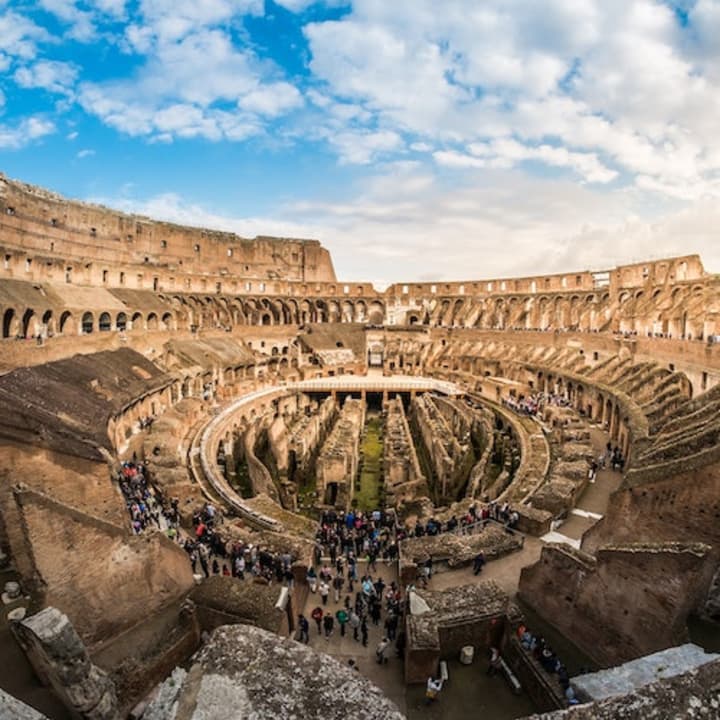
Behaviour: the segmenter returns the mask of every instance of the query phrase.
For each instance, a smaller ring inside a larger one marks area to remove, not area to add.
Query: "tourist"
[[[338,603],[340,599],[340,594],[342,590],[344,584],[344,580],[341,574],[337,574],[333,579],[332,584],[334,592],[334,602]]]
[[[473,566],[474,575],[477,576],[482,570],[486,562],[483,551],[479,551],[477,555],[476,555],[474,559]]]
[[[359,641],[360,618],[354,610],[349,610],[349,622],[350,626],[353,630],[353,638],[355,641]]]
[[[367,623],[365,617],[362,617],[360,629],[362,638],[362,645],[367,648],[368,642],[368,630]]]
[[[309,586],[310,592],[315,593],[317,590],[317,583],[318,585],[317,576],[314,567],[310,566],[307,571],[306,576],[307,581]]]
[[[502,666],[502,660],[499,649],[493,646],[490,650],[490,657],[489,666],[486,674],[491,677],[497,674],[500,670]]]
[[[319,585],[319,593],[321,597],[322,603],[323,605],[327,605],[327,603],[329,592],[329,588],[328,584],[323,580]]]
[[[433,677],[429,677],[427,682],[426,691],[426,704],[430,704],[438,699],[439,694],[442,689],[442,685],[443,683],[441,678],[435,679]]]
[[[322,632],[322,623],[324,614],[321,607],[316,606],[311,613],[311,617],[316,623],[319,636]]]
[[[348,614],[345,608],[341,608],[336,612],[335,616],[337,620],[340,627],[340,633],[341,637],[345,637],[345,628],[349,618]]]
[[[384,636],[378,644],[376,650],[376,659],[379,664],[384,664],[388,662],[387,656],[385,658],[385,653],[390,644],[388,638]]]
[[[333,632],[334,626],[334,620],[333,615],[328,611],[323,618],[323,626],[325,633],[326,640],[328,641]]]
[[[309,643],[309,624],[308,620],[301,613],[298,617],[298,632],[299,636],[298,638],[300,642]]]

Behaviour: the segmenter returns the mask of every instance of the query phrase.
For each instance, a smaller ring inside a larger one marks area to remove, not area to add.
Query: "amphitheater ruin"
[[[318,241],[237,235],[161,222],[79,202],[0,176],[0,306],[2,337],[0,360],[0,571],[2,578],[0,717],[29,719],[352,718],[720,718],[720,464],[720,277],[706,272],[698,255],[689,255],[610,268],[531,277],[394,284],[380,292],[367,282],[337,281],[330,254]],[[436,701],[426,696],[426,682],[438,676],[443,682]]]

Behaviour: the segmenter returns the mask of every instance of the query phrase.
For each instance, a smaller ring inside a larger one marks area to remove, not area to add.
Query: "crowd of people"
[[[517,636],[522,647],[531,654],[548,674],[555,674],[566,700],[570,706],[578,703],[570,683],[570,677],[567,669],[546,640],[540,635],[533,633],[522,623],[517,629]]]
[[[381,636],[375,648],[375,657],[379,664],[387,663],[393,642],[397,658],[404,654],[405,634],[403,630],[404,598],[396,581],[386,583],[378,569],[378,563],[395,560],[398,554],[397,522],[394,515],[378,511],[367,513],[350,511],[346,513],[330,510],[323,513],[316,537],[314,564],[306,571],[310,592],[317,595],[318,600],[308,619],[302,613],[298,618],[298,640],[309,643],[310,620],[314,622],[319,636],[323,636],[328,643],[335,634],[340,637],[352,636],[353,640],[365,647],[369,645],[371,630]],[[361,562],[365,562],[364,571],[360,572]]]
[[[160,491],[152,487],[149,481],[146,467],[143,463],[133,460],[122,463],[118,474],[117,481],[124,498],[134,534],[139,534],[148,528],[152,527],[162,530],[177,530],[179,519],[176,499],[166,502]]]
[[[218,525],[222,524],[222,517],[212,503],[207,502],[193,514],[193,536],[186,537],[182,544],[188,554],[194,574],[200,571],[207,577],[220,574],[243,580],[248,577],[269,583],[276,582],[292,586],[294,579],[292,567],[295,558],[289,551],[275,552],[252,543],[240,541],[226,541],[218,530]]]
[[[408,529],[402,528],[398,529],[398,539],[409,537],[435,536],[443,533],[450,532],[462,531],[472,527],[477,523],[491,520],[503,524],[507,529],[512,530],[516,529],[520,518],[519,513],[506,502],[502,503],[492,501],[479,507],[474,503],[470,505],[467,511],[459,516],[453,515],[446,521],[440,521],[434,518],[430,518],[424,523],[418,520],[413,527]]]

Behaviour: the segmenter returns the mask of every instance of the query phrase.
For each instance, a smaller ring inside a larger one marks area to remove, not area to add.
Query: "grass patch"
[[[365,436],[362,443],[363,462],[359,477],[355,485],[354,504],[360,511],[371,511],[380,508],[380,494],[382,482],[382,460],[383,452],[382,419],[377,415],[368,414],[365,429]]]

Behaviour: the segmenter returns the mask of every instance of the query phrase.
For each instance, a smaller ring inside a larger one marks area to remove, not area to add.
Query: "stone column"
[[[84,645],[68,618],[56,608],[48,607],[36,614],[11,626],[14,633],[41,681],[52,688],[74,717],[78,717],[84,720],[119,720],[118,704],[114,685],[105,672],[92,663]]]

